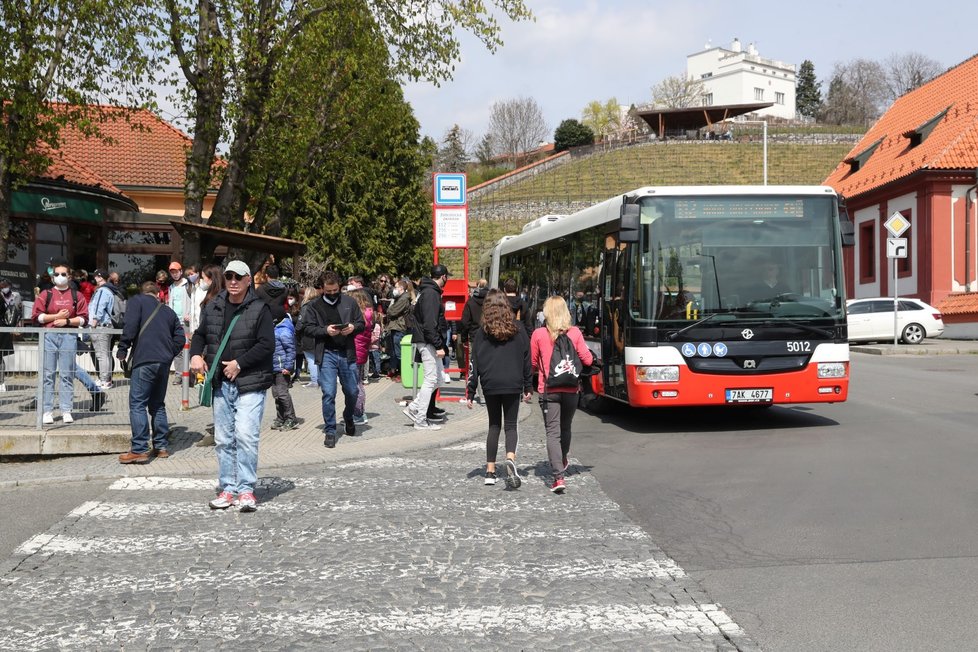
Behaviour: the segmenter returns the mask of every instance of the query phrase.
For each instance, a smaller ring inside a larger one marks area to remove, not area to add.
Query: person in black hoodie
[[[287,308],[288,288],[279,280],[280,276],[279,268],[274,264],[269,264],[265,270],[265,274],[267,281],[259,286],[255,290],[256,294],[268,305],[271,311],[273,322],[277,324],[284,318]]]
[[[481,328],[482,322],[483,303],[488,292],[488,281],[480,278],[476,287],[464,307],[460,323],[461,327],[461,343],[468,346],[468,364],[471,365],[471,359],[473,355],[472,341],[476,332]]]
[[[516,319],[522,323],[527,333],[531,333],[534,329],[536,319],[525,299],[519,296],[516,291],[517,287],[516,281],[511,277],[504,280],[502,288],[516,317]]]
[[[482,327],[475,332],[472,341],[474,353],[471,357],[466,393],[466,404],[470,409],[477,388],[481,382],[489,419],[487,438],[485,485],[496,484],[496,459],[500,430],[505,429],[506,467],[506,486],[515,489],[522,484],[516,465],[516,450],[518,442],[517,423],[520,399],[529,402],[531,396],[532,378],[529,337],[521,322],[517,321],[506,296],[502,291],[494,289],[488,292],[483,306]]]
[[[438,384],[440,368],[447,351],[447,346],[443,336],[445,329],[444,307],[442,303],[442,292],[449,275],[447,268],[439,263],[431,267],[431,276],[423,278],[420,284],[420,291],[414,309],[414,326],[412,334],[412,343],[419,345],[419,351],[424,371],[424,379],[416,397],[403,411],[411,420],[415,429],[422,430],[440,430],[442,426],[432,423],[433,418],[440,419],[443,415],[443,411],[437,411],[435,405],[435,390]]]
[[[169,366],[177,352],[183,349],[185,341],[185,330],[175,312],[157,298],[158,287],[154,281],[147,281],[141,286],[142,293],[132,298],[128,303],[122,334],[117,352],[117,359],[125,360],[131,347],[133,349],[132,368],[129,391],[129,406],[132,437],[130,451],[119,456],[119,462],[123,464],[143,464],[152,460],[149,448],[150,428],[151,423],[155,456],[161,458],[169,457],[168,442],[169,427],[165,403]]]

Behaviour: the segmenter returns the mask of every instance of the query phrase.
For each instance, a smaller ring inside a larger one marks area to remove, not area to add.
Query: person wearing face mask
[[[365,319],[360,307],[352,297],[340,293],[340,279],[334,271],[327,271],[320,278],[319,284],[323,291],[322,299],[310,301],[308,312],[303,313],[300,337],[306,335],[313,337],[315,342],[315,361],[318,368],[318,381],[322,394],[322,409],[324,424],[324,447],[334,448],[337,442],[337,423],[335,410],[337,383],[338,378],[345,399],[343,414],[345,435],[356,436],[356,426],[353,419],[358,393],[355,335],[365,330]]]
[[[0,305],[0,326],[13,327],[19,324],[23,312],[22,299],[20,293],[12,289],[10,282],[7,278],[0,278],[0,297],[3,301]],[[13,354],[13,340],[10,332],[0,333],[0,392],[6,392],[5,377],[5,357]]]
[[[435,390],[439,381],[442,359],[446,356],[447,347],[444,337],[443,325],[445,321],[442,299],[443,289],[448,279],[449,273],[444,265],[436,264],[431,267],[431,276],[422,279],[418,298],[413,310],[414,324],[412,335],[412,343],[418,343],[424,372],[424,379],[416,397],[403,411],[411,420],[415,429],[422,430],[440,430],[441,426],[431,422],[434,417],[440,419],[444,412],[435,407]]]
[[[60,378],[60,405],[63,423],[72,423],[73,381],[77,374],[80,379],[88,375],[76,367],[75,357],[78,340],[77,332],[73,329],[85,326],[88,307],[86,300],[75,288],[70,287],[70,269],[65,259],[52,260],[54,288],[42,292],[33,304],[32,321],[51,331],[44,335],[43,387],[42,398],[43,411],[42,422],[47,425],[53,424],[53,396],[56,375]],[[94,392],[93,399],[96,411],[102,406]],[[97,393],[104,400],[105,394]],[[94,383],[89,376],[89,382]]]
[[[395,381],[399,381],[401,373],[401,355],[400,351],[401,341],[407,331],[409,333],[411,316],[415,296],[413,285],[409,280],[401,279],[395,285],[392,292],[393,301],[387,313],[387,327],[391,335],[390,339],[391,345],[389,353],[390,357],[389,377]]]

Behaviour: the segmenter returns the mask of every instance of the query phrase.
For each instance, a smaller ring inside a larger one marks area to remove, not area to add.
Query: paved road
[[[5,481],[26,486],[0,492],[0,519],[17,521],[14,533],[0,539],[17,549],[0,567],[0,618],[13,626],[0,632],[0,649],[92,648],[383,649],[744,649],[797,650],[971,649],[973,645],[976,519],[974,385],[978,356],[853,355],[854,392],[846,405],[730,412],[694,410],[671,413],[626,412],[601,419],[582,414],[577,422],[571,490],[560,499],[546,492],[542,430],[535,409],[527,408],[520,451],[526,482],[518,492],[481,486],[483,416],[450,405],[450,427],[428,440],[399,424],[394,392],[380,384],[370,388],[368,436],[321,450],[313,418],[290,439],[280,436],[264,451],[283,468],[265,467],[258,514],[212,513],[204,505],[213,492],[212,454],[192,445],[200,433],[188,427],[175,457],[136,469],[118,467],[108,456],[0,466]],[[47,484],[80,473],[105,479],[102,484]]]
[[[577,456],[588,463],[602,488],[743,627],[762,648],[769,651],[930,649],[941,650],[974,649],[978,611],[973,598],[978,576],[978,445],[974,428],[978,418],[978,355],[878,356],[853,354],[851,399],[844,405],[780,407],[754,412],[687,410],[655,415],[627,413],[599,419],[585,415],[578,421]]]
[[[362,438],[344,439],[334,451],[312,450],[309,433],[295,433],[296,459],[306,450],[319,464],[261,471],[258,513],[212,512],[205,503],[214,495],[214,477],[198,470],[196,446],[177,451],[187,462],[182,474],[172,459],[136,469],[115,467],[123,476],[76,497],[70,512],[48,528],[45,515],[0,568],[0,649],[338,649],[535,649],[752,650],[757,648],[736,622],[603,492],[588,466],[575,459],[566,496],[549,493],[541,422],[536,406],[525,406],[520,450],[524,484],[517,492],[483,485],[484,415],[448,403],[450,424],[440,433],[419,433],[405,427],[399,405],[375,392],[368,402],[371,431]],[[35,466],[6,465],[26,486],[5,491],[0,498],[22,499],[22,492],[45,487],[36,469],[84,471],[82,460],[68,459]],[[33,515],[29,504],[0,511],[14,519]],[[110,474],[109,459],[88,459],[93,471]],[[416,437],[440,437],[420,450]]]

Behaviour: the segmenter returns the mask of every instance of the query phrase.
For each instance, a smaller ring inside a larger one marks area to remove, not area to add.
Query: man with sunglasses
[[[220,494],[208,504],[213,509],[226,509],[236,504],[243,512],[254,512],[258,505],[253,491],[257,480],[258,445],[267,389],[273,384],[274,323],[269,308],[251,287],[251,272],[243,261],[233,260],[224,268],[225,288],[202,309],[199,325],[192,338],[190,368],[194,374],[206,374],[210,366],[217,366],[213,378],[214,435],[219,467]],[[217,352],[230,328],[227,343],[219,357]]]

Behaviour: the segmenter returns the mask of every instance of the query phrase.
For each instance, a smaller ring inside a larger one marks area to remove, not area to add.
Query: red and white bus
[[[567,297],[572,316],[603,363],[602,372],[590,378],[590,388],[597,396],[641,407],[695,405],[760,405],[846,401],[848,389],[849,365],[842,260],[843,243],[852,244],[851,226],[833,189],[819,186],[694,186],[641,188],[572,214],[531,222],[520,235],[504,237],[484,259],[484,273],[493,287],[512,276],[535,311],[549,295]]]

